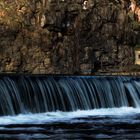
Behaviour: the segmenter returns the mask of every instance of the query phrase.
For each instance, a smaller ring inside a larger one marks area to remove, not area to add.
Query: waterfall
[[[103,76],[42,76],[24,76],[0,76],[0,115],[13,115],[23,113],[21,114],[31,113],[52,112],[60,110],[61,111],[66,111],[87,110],[99,108],[128,107],[130,106],[135,107],[140,107],[140,78],[136,77],[122,76],[107,76],[109,77]]]

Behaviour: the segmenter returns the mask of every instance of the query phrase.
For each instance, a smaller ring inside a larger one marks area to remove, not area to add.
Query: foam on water
[[[116,76],[108,77],[100,76],[97,77],[93,76],[57,76],[59,77],[51,76],[16,76],[18,77],[10,76],[5,76],[0,78],[0,116],[14,115],[19,114],[25,114],[29,112],[34,113],[56,112],[58,110],[67,112],[68,111],[72,112],[78,110],[88,110],[106,108],[110,108],[129,107],[133,107],[135,108],[140,107],[140,97],[139,99],[140,91],[140,77]]]
[[[140,108],[124,107],[120,108],[114,108],[102,109],[86,110],[87,111],[78,110],[74,112],[63,112],[59,111],[55,112],[51,112],[35,114],[22,114],[15,116],[4,116],[0,117],[0,125],[18,124],[40,124],[56,122],[60,122],[69,121],[75,118],[89,117],[92,116],[109,116],[123,118],[121,117],[132,115],[140,114]]]

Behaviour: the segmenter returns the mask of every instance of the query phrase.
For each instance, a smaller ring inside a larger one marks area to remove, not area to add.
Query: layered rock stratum
[[[0,72],[24,73],[39,74],[80,74],[87,73],[89,74],[100,71],[110,72],[115,71],[131,71],[134,66],[134,52],[135,48],[140,46],[140,10],[139,2],[135,0],[0,0]]]

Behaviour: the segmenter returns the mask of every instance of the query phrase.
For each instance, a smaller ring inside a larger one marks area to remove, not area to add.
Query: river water
[[[126,107],[123,107],[119,108],[115,108],[99,109],[87,110],[85,111],[79,110],[72,112],[64,112],[58,111],[54,112],[44,113],[30,114],[32,113],[24,114],[20,114],[16,116],[1,116],[0,119],[0,140],[6,140],[4,139],[13,140],[44,140],[48,139],[53,140],[63,140],[72,139],[70,140],[79,139],[79,140],[86,139],[119,139],[117,140],[126,139],[140,139],[140,109],[138,108]]]
[[[120,140],[131,139],[140,139],[140,77],[122,76],[50,76],[34,76],[22,75],[20,76],[1,76],[0,79],[0,140],[48,140],[46,139],[55,140],[70,140],[98,139],[116,139]]]

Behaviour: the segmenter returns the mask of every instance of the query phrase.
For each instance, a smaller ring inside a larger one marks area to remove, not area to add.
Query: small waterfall
[[[111,76],[107,77],[103,76],[0,76],[0,115],[13,115],[23,113],[23,114],[30,113],[52,112],[57,110],[64,111],[75,111],[79,109],[84,110],[88,110],[98,108],[126,107],[130,106],[135,107],[140,107],[140,78],[136,77],[116,76]]]

